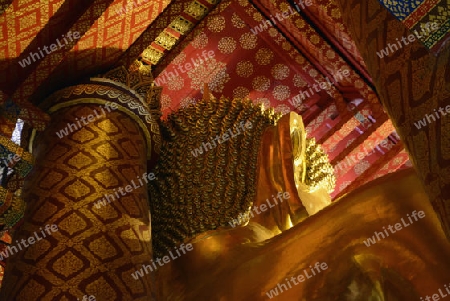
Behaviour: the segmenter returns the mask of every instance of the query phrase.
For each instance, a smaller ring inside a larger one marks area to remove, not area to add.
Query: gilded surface
[[[295,156],[291,156],[273,176],[286,180],[288,174],[293,176],[294,172],[299,175],[300,183],[289,182],[291,193],[297,194],[296,186],[301,185],[306,194],[322,188],[327,191],[334,188],[334,177],[332,168],[327,157],[313,141],[306,138],[304,127],[300,117],[294,113],[289,114],[277,121],[280,117],[273,114],[273,109],[265,110],[260,106],[253,105],[249,100],[243,101],[239,99],[230,100],[223,98],[219,100],[202,101],[195,105],[180,110],[169,116],[167,121],[162,123],[162,130],[164,141],[160,158],[154,173],[162,179],[149,184],[151,202],[154,252],[158,258],[181,243],[205,232],[223,227],[227,228],[234,219],[239,219],[240,223],[247,223],[255,198],[259,193],[255,186],[265,180],[259,178],[257,162],[265,166],[271,163],[263,160],[281,161],[282,148],[262,150],[256,146],[270,137],[277,142],[280,135],[275,128],[280,127],[283,134],[293,138]],[[303,207],[297,195],[296,207],[291,205],[292,219],[299,220],[298,215]],[[232,137],[222,142],[212,140],[225,134]],[[283,230],[290,221],[283,221],[279,226]],[[297,122],[292,127],[292,134],[290,126],[291,118]],[[272,178],[270,185],[281,180]],[[265,156],[257,157],[258,152],[264,152]],[[330,204],[330,196],[323,204]],[[275,158],[273,152],[278,154]]]
[[[186,13],[192,17],[193,17],[198,20],[202,19],[207,13],[208,12],[208,8],[200,3],[200,2],[194,0],[194,1],[191,2],[185,11]]]
[[[186,38],[186,36],[198,22],[202,20],[221,0],[213,1],[208,1],[208,7],[196,0],[188,2],[190,0],[184,0],[170,6],[170,9],[166,10],[167,16],[172,20],[168,26],[165,26],[166,22],[164,17],[162,23],[157,25],[157,27],[162,26],[162,31],[152,27],[155,35],[154,43],[163,48],[162,50],[153,45],[147,46],[149,42],[146,42],[146,49],[142,52],[141,57],[146,64],[158,65],[164,57],[170,51],[177,53],[179,52],[173,50],[179,42]],[[181,34],[180,36],[176,37],[170,32],[169,28]],[[183,2],[184,2],[186,9],[180,13],[177,8],[182,6]],[[191,17],[191,21],[187,19]],[[161,18],[164,15],[160,15]]]
[[[342,8],[344,21],[347,23],[347,27],[352,29],[356,44],[360,50],[380,94],[380,99],[403,142],[429,196],[430,200],[440,219],[446,234],[450,238],[450,168],[449,158],[450,148],[450,124],[449,115],[431,123],[424,128],[419,129],[413,124],[436,110],[449,104],[450,94],[450,64],[450,51],[448,47],[436,56],[431,55],[417,40],[405,46],[391,57],[380,59],[375,53],[380,49],[385,48],[388,43],[394,43],[396,38],[408,36],[410,32],[375,0],[364,1],[339,1]]]
[[[194,24],[182,16],[178,16],[177,18],[172,21],[169,25],[169,29],[170,28],[178,32],[183,35],[187,34],[192,28],[193,28]]]
[[[164,55],[164,53],[163,52],[159,50],[154,48],[153,46],[149,46],[148,48],[143,51],[142,56],[143,59],[149,62],[153,65],[156,65],[159,61]]]
[[[87,294],[97,296],[97,300],[147,300],[151,294],[150,279],[146,274],[139,282],[133,279],[130,274],[141,264],[148,261],[151,256],[149,216],[146,187],[142,186],[106,205],[96,209],[94,202],[116,189],[127,185],[145,172],[146,160],[146,142],[134,121],[120,111],[113,111],[61,139],[56,136],[55,131],[75,122],[75,118],[91,114],[94,109],[100,112],[99,105],[84,105],[61,109],[52,116],[52,124],[36,137],[34,152],[38,161],[24,187],[24,198],[28,203],[23,224],[15,239],[26,239],[46,224],[56,224],[59,230],[50,237],[30,246],[9,258],[0,299],[31,301],[75,300]]]
[[[326,271],[282,292],[277,300],[418,300],[425,295],[432,295],[447,282],[450,271],[450,246],[416,174],[411,170],[403,171],[375,181],[355,191],[308,218],[308,199],[321,198],[321,193],[307,195],[298,189],[294,174],[296,161],[302,158],[307,162],[307,154],[317,158],[321,155],[311,149],[302,151],[301,146],[305,136],[294,134],[302,128],[299,119],[286,115],[277,122],[277,126],[267,127],[261,139],[256,174],[256,191],[252,205],[259,206],[272,196],[281,191],[289,192],[291,196],[289,200],[265,212],[246,218],[240,216],[237,227],[220,227],[183,240],[194,245],[193,251],[157,270],[157,287],[156,292],[158,300],[218,300],[222,301],[257,300],[267,300],[269,291],[292,276],[297,276],[316,262],[325,262],[329,266]],[[374,233],[400,222],[413,212],[423,210],[425,218],[414,223],[406,224],[403,229],[367,245],[367,239],[375,237]],[[195,173],[178,173],[169,169],[163,170],[179,176],[171,184],[183,183],[183,177],[195,177]],[[189,226],[198,215],[180,214],[188,217],[183,224]],[[193,205],[214,204],[215,198],[206,198]],[[186,199],[179,198],[176,214],[184,211],[182,205]],[[180,131],[189,131],[180,120],[177,124]],[[172,221],[166,221],[166,227],[173,230]],[[215,212],[211,210],[207,216],[214,216]],[[204,189],[210,186],[203,181]],[[217,217],[221,216],[222,210],[218,210]],[[185,187],[176,187],[184,192]],[[151,198],[152,203],[158,200]]]
[[[91,78],[92,83],[73,86],[63,89],[55,93],[46,100],[46,105],[56,104],[51,107],[51,113],[61,108],[75,104],[88,103],[94,103],[103,104],[107,101],[101,99],[102,97],[117,103],[120,110],[124,112],[137,122],[143,132],[147,142],[148,157],[151,158],[153,152],[159,153],[160,139],[159,127],[157,120],[159,119],[160,113],[150,110],[147,100],[143,98],[139,93],[134,90],[130,91],[128,86],[122,84],[115,78],[111,80],[104,78]],[[74,100],[72,99],[82,95],[85,99],[79,98]],[[98,95],[98,99],[93,97]],[[137,89],[138,85],[133,88]]]
[[[280,293],[276,300],[290,301],[295,300],[321,301],[344,300],[376,300],[421,301],[421,297],[433,295],[448,282],[450,273],[450,245],[447,241],[419,180],[413,171],[408,170],[375,181],[353,192],[316,214],[301,221],[293,227],[289,226],[280,233],[280,228],[273,228],[274,221],[282,221],[289,218],[288,206],[259,215],[243,227],[219,231],[211,231],[193,241],[193,251],[161,268],[157,273],[157,295],[160,300],[218,300],[223,301],[268,300],[266,293],[291,277],[295,277],[317,262],[326,263],[328,267],[325,271]],[[399,222],[414,211],[424,210],[425,217],[369,247],[363,241],[388,226]],[[261,193],[255,203],[262,203],[265,197],[276,191],[277,186],[258,186]],[[268,174],[276,163],[272,165],[263,167]]]
[[[250,100],[244,101],[237,99],[232,101],[223,98],[219,100],[203,101],[193,106],[180,110],[169,116],[167,121],[162,123],[161,130],[164,139],[160,158],[154,172],[161,180],[149,183],[149,190],[151,198],[153,247],[156,256],[161,256],[184,240],[208,230],[212,230],[222,226],[228,226],[228,222],[242,213],[248,212],[255,194],[255,176],[258,148],[251,146],[258,145],[263,131],[277,119],[272,110],[265,111],[260,107],[253,105]],[[214,144],[212,139],[218,135],[222,136],[226,134],[232,136],[227,142]],[[199,147],[202,153],[196,152]],[[246,124],[252,126],[247,129]]]
[[[167,31],[163,31],[155,40],[155,43],[159,45],[164,48],[164,49],[169,50],[177,43],[178,39]]]

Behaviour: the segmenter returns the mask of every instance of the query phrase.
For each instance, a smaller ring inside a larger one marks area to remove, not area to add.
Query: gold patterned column
[[[353,39],[358,47],[376,86],[381,101],[397,131],[401,137],[436,212],[449,239],[450,237],[450,116],[446,110],[450,102],[450,46],[436,56],[432,54],[416,39],[407,40],[412,34],[405,26],[392,15],[376,0],[369,0],[365,1],[353,0],[349,1],[339,0],[343,19],[347,26],[351,30]],[[446,8],[439,9],[435,8],[431,14],[444,13]],[[380,58],[380,51],[387,49],[392,51]],[[433,16],[438,19],[446,17]],[[445,113],[438,113],[440,109]],[[426,123],[421,125],[419,121]]]
[[[139,96],[128,92],[125,87],[109,82],[94,81],[87,84],[67,88],[54,94],[46,104],[52,118],[50,126],[34,138],[33,151],[36,161],[34,169],[24,185],[24,195],[27,205],[23,225],[14,240],[28,239],[37,233],[42,239],[9,256],[0,299],[5,300],[42,301],[49,300],[82,300],[84,295],[93,295],[97,300],[150,300],[152,283],[148,274],[135,281],[131,275],[137,268],[148,262],[152,256],[150,237],[150,215],[145,180],[147,160],[151,156],[158,130],[157,125],[150,120],[145,103]],[[58,229],[44,238],[40,228],[44,231],[46,225],[56,225],[50,230]],[[60,131],[70,125],[72,131],[68,130],[66,135]],[[94,206],[101,199],[106,201],[101,206]],[[110,202],[105,200],[104,195],[109,195]],[[75,130],[73,125],[83,125]]]

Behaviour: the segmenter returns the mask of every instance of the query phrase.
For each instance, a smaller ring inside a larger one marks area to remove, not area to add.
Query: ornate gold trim
[[[178,39],[178,38],[166,31],[162,31],[155,40],[155,43],[167,50],[169,50],[177,43]]]
[[[188,20],[182,16],[177,16],[177,18],[172,21],[169,25],[169,28],[183,35],[185,35],[194,27],[194,23]]]
[[[33,164],[34,162],[34,158],[31,153],[24,151],[24,150],[20,145],[16,144],[6,137],[2,135],[0,135],[0,144],[1,144],[7,148],[10,152],[15,154],[17,155],[23,160],[27,161],[28,163]]]
[[[154,65],[156,65],[159,61],[164,55],[164,53],[156,49],[150,45],[149,47],[144,50],[142,54],[142,58],[147,61]]]
[[[195,0],[191,2],[185,11],[185,13],[198,20],[200,20],[209,12],[208,7],[207,7],[199,2]]]
[[[147,123],[151,124],[155,122],[148,111],[148,108],[144,101],[139,97],[142,104],[136,103],[132,97],[123,93],[123,91],[119,91],[111,87],[104,86],[96,84],[92,84],[88,83],[69,87],[61,90],[52,95],[51,97],[64,98],[68,98],[72,95],[80,95],[84,93],[89,94],[94,94],[105,95],[109,98],[119,100],[120,103],[127,103],[128,107],[133,110],[137,108],[139,115],[143,116]],[[110,82],[110,80],[108,79],[99,78],[99,81]],[[116,81],[114,85],[120,86]],[[125,86],[124,87],[129,91],[129,87]]]
[[[98,104],[105,105],[108,101],[98,98],[81,98],[77,99],[66,101],[62,103],[59,103],[51,107],[47,110],[49,114],[54,113],[61,109],[81,104]],[[152,149],[151,135],[146,125],[141,119],[137,117],[135,113],[128,109],[122,106],[118,106],[118,110],[126,114],[134,120],[144,132],[145,139],[147,143],[147,157],[149,158],[151,157]],[[30,152],[32,152],[34,140],[35,139],[36,131],[34,128],[30,140]]]
[[[109,79],[110,78],[100,77],[93,77],[89,79],[91,80],[89,81],[95,82],[110,83],[121,88],[125,89],[135,96],[141,103],[145,108],[147,105],[147,103],[137,91],[132,88],[134,87],[130,87],[123,83]]]

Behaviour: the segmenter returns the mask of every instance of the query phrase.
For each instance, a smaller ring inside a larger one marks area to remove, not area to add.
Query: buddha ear
[[[294,112],[290,112],[290,131],[291,139],[293,146],[293,152],[295,171],[296,176],[299,182],[304,183],[306,178],[306,132],[303,121],[301,116]]]

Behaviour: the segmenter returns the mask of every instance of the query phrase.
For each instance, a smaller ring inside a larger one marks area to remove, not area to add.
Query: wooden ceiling
[[[373,179],[410,165],[407,155],[379,101],[364,63],[341,19],[340,9],[334,1],[320,0],[303,1],[269,0],[252,1],[242,0],[223,1],[189,0],[166,1],[133,0],[99,1],[61,0],[35,1],[17,0],[4,3],[0,8],[0,104],[12,103],[16,106],[17,116],[37,129],[42,129],[48,121],[48,116],[35,107],[47,96],[57,89],[72,84],[85,77],[95,75],[118,65],[128,66],[137,58],[151,65],[157,84],[163,86],[162,103],[165,115],[178,108],[195,102],[202,97],[203,83],[208,83],[212,93],[218,97],[248,97],[256,103],[264,103],[283,113],[295,111],[303,116],[309,134],[322,144],[336,168],[338,182],[333,197],[339,196]],[[23,67],[24,59],[63,38],[69,32],[79,32],[80,37]]]

